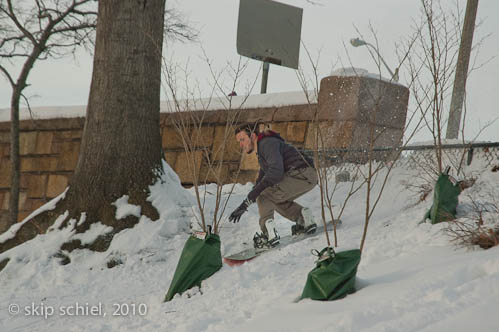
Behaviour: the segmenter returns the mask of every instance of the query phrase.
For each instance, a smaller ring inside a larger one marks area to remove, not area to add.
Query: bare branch
[[[172,8],[168,8],[165,12],[165,17],[164,32],[167,40],[177,41],[184,42],[193,41],[197,41],[199,35],[199,31],[192,27],[192,25],[186,21],[184,15],[177,10]]]
[[[15,83],[13,79],[7,70],[1,65],[0,66],[0,70],[5,76],[13,88],[14,86],[15,88]]]
[[[0,7],[0,11],[4,12],[12,21],[23,34],[28,38],[29,38],[32,43],[35,47],[38,43],[34,36],[26,29],[24,27],[19,21],[14,11],[11,0],[7,0],[8,10],[7,12],[4,8]]]
[[[30,72],[37,60],[42,60],[59,53],[69,46],[75,47],[90,40],[89,30],[94,30],[96,19],[95,13],[87,12],[85,8],[77,13],[75,9],[93,1],[89,0],[62,2],[55,0],[51,2],[53,8],[48,8],[44,0],[35,0],[30,9],[16,1],[17,9],[12,0],[1,0],[0,5],[0,22],[2,22],[2,34],[0,38],[0,60],[11,62],[12,59],[22,57],[24,61],[17,78],[15,80],[5,66],[0,63],[0,70],[7,78],[12,87],[11,108],[11,186],[9,208],[10,212],[9,216],[11,225],[17,222],[18,212],[20,174],[19,151],[19,108],[20,100],[24,99],[30,110],[29,101],[22,92],[28,86],[27,81]],[[51,37],[53,42],[48,43]]]

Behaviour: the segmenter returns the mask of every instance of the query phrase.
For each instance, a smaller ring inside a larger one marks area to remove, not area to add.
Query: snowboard
[[[224,257],[223,259],[226,264],[230,266],[237,266],[252,260],[257,257],[267,252],[274,250],[278,250],[287,246],[294,243],[310,238],[317,236],[323,235],[324,229],[324,224],[317,224],[317,228],[315,233],[309,234],[288,235],[280,238],[280,244],[272,248],[265,248],[259,249],[252,247],[248,248],[236,253]],[[333,228],[333,224],[330,220],[327,224],[327,230],[332,232]],[[339,228],[342,224],[341,220],[337,220],[337,228]]]

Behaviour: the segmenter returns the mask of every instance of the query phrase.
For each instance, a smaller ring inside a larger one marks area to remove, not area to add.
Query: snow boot
[[[297,224],[293,225],[291,231],[292,231],[292,235],[296,235],[304,233],[308,234],[312,234],[316,232],[317,226],[313,219],[313,217],[312,213],[310,209],[305,207],[301,211],[301,215],[302,215],[296,223]]]
[[[303,234],[304,232],[304,227],[302,225],[296,224],[291,226],[291,234],[294,235]]]
[[[259,249],[266,248],[272,248],[276,246],[280,243],[280,237],[277,232],[275,228],[275,223],[273,219],[270,219],[265,222],[267,233],[259,233],[257,232],[254,236],[253,240],[255,248]]]

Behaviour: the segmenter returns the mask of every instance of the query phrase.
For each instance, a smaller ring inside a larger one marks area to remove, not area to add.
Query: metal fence
[[[318,151],[318,156],[320,161],[327,166],[332,167],[337,171],[350,171],[362,164],[366,164],[370,156],[372,160],[383,162],[389,164],[396,163],[396,166],[423,167],[429,167],[437,165],[437,148],[441,149],[442,162],[445,166],[449,165],[459,170],[465,165],[469,165],[475,160],[479,160],[483,162],[485,167],[489,167],[499,165],[499,142],[494,142],[490,143],[450,144],[446,144],[439,147],[432,145],[420,145],[401,147],[396,148],[390,147],[381,147],[375,148],[371,151],[362,148],[344,149],[328,149]],[[302,152],[310,157],[314,157],[314,151],[310,150],[303,150]]]

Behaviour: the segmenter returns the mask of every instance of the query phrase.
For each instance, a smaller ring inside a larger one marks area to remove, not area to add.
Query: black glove
[[[234,210],[229,217],[229,221],[230,221],[234,223],[240,222],[239,221],[242,215],[246,212],[249,205],[252,203],[248,198],[244,200],[239,207]]]

